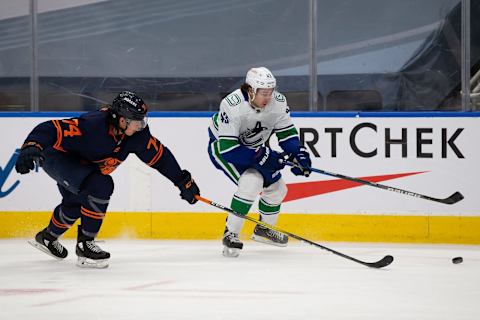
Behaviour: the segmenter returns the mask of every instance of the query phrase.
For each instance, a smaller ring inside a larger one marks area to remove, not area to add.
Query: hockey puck
[[[452,263],[455,264],[459,264],[463,262],[463,258],[461,257],[456,257],[452,259]]]

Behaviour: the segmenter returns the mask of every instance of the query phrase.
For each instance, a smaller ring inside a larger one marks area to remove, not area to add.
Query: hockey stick
[[[344,254],[319,244],[289,232],[250,217],[249,216],[238,213],[230,208],[224,206],[202,197],[196,194],[195,198],[200,201],[220,209],[231,213],[238,217],[245,219],[275,231],[280,232],[289,236],[295,239],[309,244],[320,248],[328,251],[334,254],[344,258],[372,268],[381,268],[387,266],[393,262],[394,258],[390,255],[388,255],[376,262],[365,262]]]
[[[464,196],[458,191],[446,198],[440,199],[401,189],[381,184],[360,179],[347,176],[340,174],[327,171],[310,167],[309,169],[310,171],[346,180],[354,182],[361,184],[370,186],[410,196],[427,200],[438,202],[445,204],[454,204],[464,199]],[[290,161],[285,160],[281,162],[289,166],[301,168],[302,167],[295,163]]]

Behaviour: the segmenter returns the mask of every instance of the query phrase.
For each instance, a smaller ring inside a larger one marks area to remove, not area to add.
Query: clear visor
[[[126,123],[128,128],[131,128],[135,130],[136,131],[142,131],[147,125],[148,119],[146,115],[142,120],[138,120],[126,119]]]

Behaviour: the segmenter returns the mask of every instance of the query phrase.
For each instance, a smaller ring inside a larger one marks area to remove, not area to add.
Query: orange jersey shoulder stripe
[[[163,153],[163,144],[160,144],[160,145],[159,149],[157,153],[153,158],[148,164],[150,166],[152,166],[162,157]]]
[[[61,146],[62,141],[63,137],[62,130],[61,126],[58,120],[52,120],[52,122],[54,125],[57,131],[57,140],[54,145],[53,148],[60,151],[66,152]]]

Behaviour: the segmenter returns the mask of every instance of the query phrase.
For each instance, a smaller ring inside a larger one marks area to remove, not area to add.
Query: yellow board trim
[[[381,215],[281,214],[279,220],[279,227],[285,230],[310,240],[361,242],[427,243],[468,244],[480,244],[480,216],[403,216]],[[171,239],[185,239],[198,240],[221,239],[225,223],[226,213],[167,213],[137,212],[109,212],[103,224],[99,237],[104,238]],[[30,238],[47,225],[51,216],[51,212],[0,212],[0,238]],[[253,230],[254,224],[247,221],[241,235],[244,239],[248,238]],[[76,238],[76,228],[72,228],[65,234],[66,238]],[[258,219],[258,214],[252,216]]]

